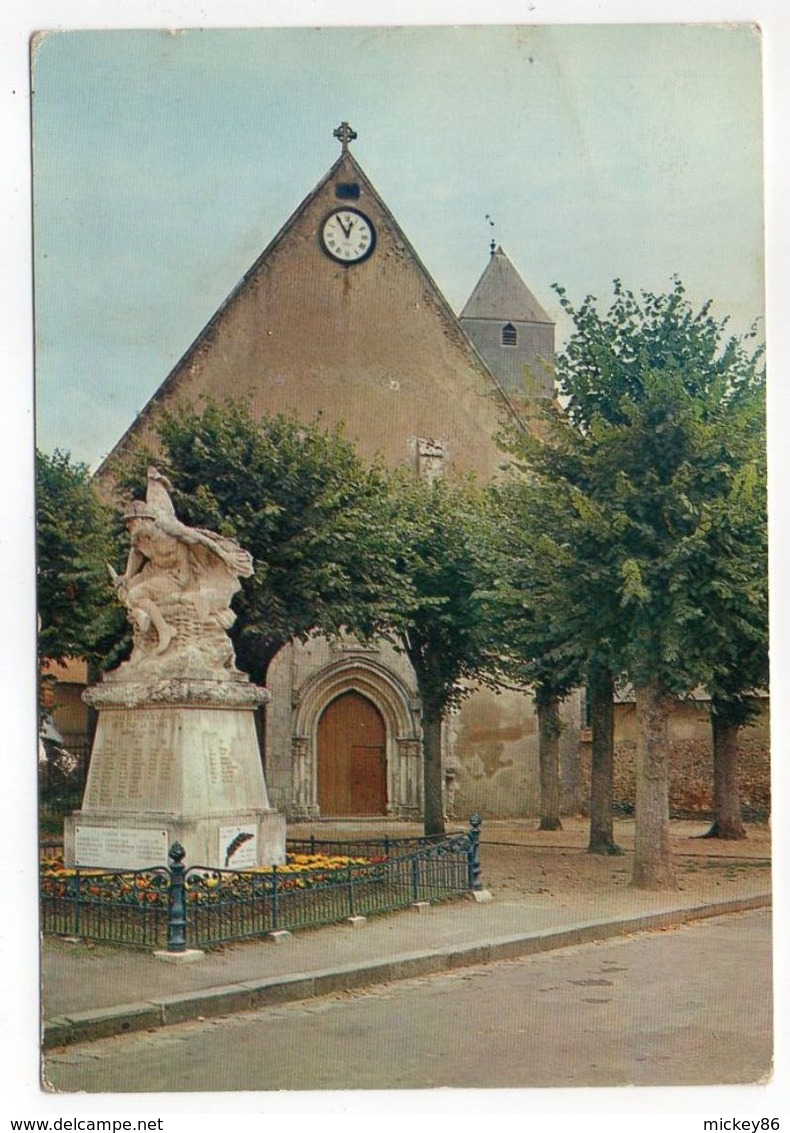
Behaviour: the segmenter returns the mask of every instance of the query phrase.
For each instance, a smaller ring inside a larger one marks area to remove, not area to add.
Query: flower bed
[[[186,873],[187,900],[193,902],[215,900],[227,895],[235,887],[245,888],[252,884],[257,888],[273,890],[305,889],[322,885],[339,871],[348,871],[350,866],[372,866],[386,859],[354,858],[342,855],[306,854],[287,854],[285,865],[255,867],[241,871],[195,868]],[[45,897],[64,897],[75,890],[74,881],[79,881],[82,895],[106,901],[146,904],[168,903],[169,878],[167,870],[109,871],[98,868],[64,866],[62,853],[55,852],[42,857],[40,863],[41,894]],[[357,876],[364,876],[364,872],[357,869]]]

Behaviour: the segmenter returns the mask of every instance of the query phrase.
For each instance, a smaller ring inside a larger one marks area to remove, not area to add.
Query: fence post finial
[[[169,872],[168,907],[167,940],[167,951],[175,953],[187,951],[186,939],[185,867],[183,863],[185,856],[184,846],[175,841],[171,846],[168,855],[170,863]]]

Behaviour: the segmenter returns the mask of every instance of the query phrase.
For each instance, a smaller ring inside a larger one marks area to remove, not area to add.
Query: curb
[[[247,981],[50,1018],[43,1023],[42,1048],[46,1049],[193,1021],[336,993],[506,959],[513,959],[570,946],[601,941],[636,933],[678,926],[683,923],[771,906],[770,893],[669,911],[613,919],[602,922],[586,922],[531,934],[522,934],[443,949],[397,955],[391,958],[301,974]]]

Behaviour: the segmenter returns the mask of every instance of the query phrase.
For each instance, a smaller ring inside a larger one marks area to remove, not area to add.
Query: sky
[[[93,467],[109,451],[241,276],[334,161],[339,150],[331,132],[345,118],[359,133],[352,150],[453,307],[459,310],[486,265],[491,230],[558,325],[560,344],[567,331],[550,285],[560,282],[575,301],[592,292],[605,302],[615,276],[634,289],[666,290],[677,272],[695,304],[709,298],[740,332],[767,309],[772,603],[772,715],[775,798],[789,798],[790,548],[790,494],[786,490],[790,390],[787,334],[790,142],[790,6],[783,0],[311,0],[124,0],[7,0],[0,8],[0,233],[0,377],[3,393],[0,429],[5,474],[0,480],[0,658],[4,753],[0,965],[3,981],[0,1041],[5,1081],[2,1108],[16,1116],[165,1114],[169,1133],[216,1129],[216,1114],[228,1114],[240,1130],[260,1126],[260,1114],[320,1114],[322,1127],[347,1129],[354,1114],[383,1112],[383,1104],[361,1095],[140,1097],[43,1095],[38,1086],[37,1031],[35,778],[28,760],[35,729],[35,572],[33,526],[33,443],[64,450]],[[416,1129],[430,1112],[497,1119],[497,1129],[522,1129],[524,1112],[569,1129],[575,1116],[593,1131],[647,1130],[700,1129],[703,1116],[781,1116],[790,1095],[787,1027],[778,1011],[777,1074],[769,1085],[712,1090],[556,1091],[385,1096],[386,1113],[407,1114]],[[790,872],[774,874],[778,940],[786,941]],[[28,39],[42,27],[54,30],[36,48],[33,162]],[[790,996],[790,966],[786,945],[776,949],[777,1004]],[[774,823],[775,849],[788,861],[787,823]],[[760,47],[764,61],[761,135]],[[762,38],[743,25],[758,19]]]
[[[676,25],[303,28],[70,31],[41,35],[33,49],[33,190],[37,444],[47,453],[58,447],[93,466],[110,450],[232,288],[340,153],[332,131],[345,118],[359,133],[351,148],[454,309],[459,312],[485,266],[491,237],[499,242],[557,323],[560,345],[569,329],[551,285],[559,282],[577,302],[590,292],[607,302],[615,276],[634,289],[666,291],[677,273],[695,304],[713,298],[716,312],[742,331],[764,313],[761,36],[752,26]]]

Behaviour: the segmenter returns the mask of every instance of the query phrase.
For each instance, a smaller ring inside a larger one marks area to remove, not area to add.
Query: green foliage
[[[487,616],[497,637],[500,663],[509,680],[535,688],[538,700],[563,699],[581,680],[580,664],[583,657],[578,639],[561,620],[563,605],[558,604],[556,590],[559,576],[563,570],[573,571],[575,560],[573,549],[565,540],[561,502],[556,495],[545,493],[535,478],[522,476],[512,478],[489,489],[489,506],[494,514],[490,543],[492,587],[484,596]]]
[[[398,635],[415,671],[426,715],[442,714],[460,702],[470,691],[472,682],[495,684],[501,665],[496,634],[489,617],[487,597],[491,587],[491,565],[492,527],[495,517],[483,491],[471,480],[464,481],[439,479],[432,483],[400,470],[389,478],[395,524],[404,533],[399,568],[412,594],[410,603],[402,607]]]
[[[542,437],[511,436],[506,443],[521,474],[514,495],[520,502],[523,528],[543,530],[530,552],[543,580],[543,591],[524,590],[549,605],[558,646],[625,674],[635,683],[657,680],[666,691],[682,693],[701,683],[734,697],[766,679],[767,599],[765,559],[764,440],[762,349],[725,336],[726,323],[713,320],[709,304],[694,312],[678,279],[669,295],[633,294],[616,281],[614,304],[601,316],[591,296],[576,311],[560,289],[560,300],[576,327],[556,366],[562,403],[548,408]]]
[[[671,292],[664,294],[641,292],[639,296],[624,288],[620,280],[613,281],[614,301],[605,316],[599,313],[596,296],[588,296],[578,309],[571,304],[564,289],[555,285],[563,309],[573,319],[575,331],[557,361],[557,380],[560,393],[566,400],[567,417],[576,426],[586,430],[597,418],[616,425],[628,422],[630,409],[646,401],[651,380],[678,377],[686,396],[697,402],[723,406],[761,382],[762,347],[749,348],[748,342],[757,338],[754,327],[744,339],[726,335],[728,320],[718,321],[712,316],[710,300],[696,313],[687,300],[682,282],[675,276]]]
[[[245,405],[208,403],[201,408],[163,414],[158,427],[163,456],[154,461],[173,481],[176,512],[188,524],[205,527],[234,538],[255,557],[255,575],[245,581],[233,604],[238,617],[231,632],[239,664],[257,680],[264,680],[269,661],[284,644],[319,630],[330,636],[347,630],[362,638],[379,633],[397,622],[401,608],[409,599],[409,583],[397,569],[398,527],[394,524],[383,470],[364,466],[340,428],[324,428],[320,421],[306,426],[291,416],[277,415],[256,422]],[[139,453],[123,487],[140,495],[150,454]]]
[[[403,533],[398,568],[411,592],[411,601],[403,607],[396,633],[413,667],[422,704],[424,798],[423,802],[425,834],[438,834],[444,829],[440,735],[442,718],[479,683],[495,685],[501,665],[496,634],[489,616],[486,596],[491,588],[491,530],[494,517],[485,497],[472,481],[436,480],[433,484],[402,470],[392,474],[389,487],[395,527]]]
[[[120,526],[113,513],[95,494],[86,465],[72,462],[69,455],[56,450],[52,455],[36,452],[36,509],[37,595],[40,624],[39,649],[41,657],[56,660],[71,656],[83,657],[103,667],[110,666],[119,656],[118,643],[123,637],[125,619],[114,594],[106,564],[116,560],[120,552]]]
[[[763,390],[757,390],[738,405],[730,426],[730,444],[738,447],[738,463],[723,492],[704,508],[695,536],[684,545],[685,568],[698,580],[700,608],[705,612],[706,627],[695,643],[706,664],[705,682],[712,698],[712,710],[724,723],[739,726],[749,721],[757,712],[754,690],[767,688],[769,680],[768,634],[768,559],[765,427]]]

